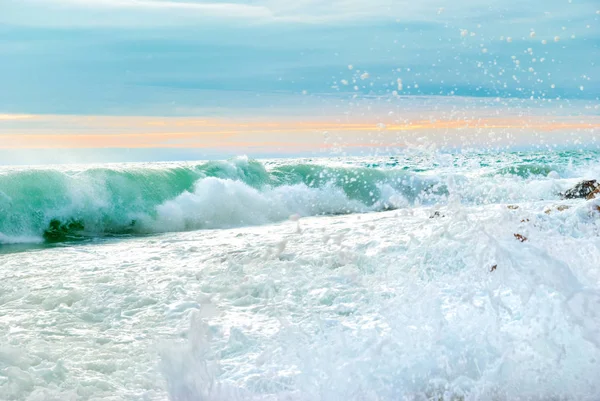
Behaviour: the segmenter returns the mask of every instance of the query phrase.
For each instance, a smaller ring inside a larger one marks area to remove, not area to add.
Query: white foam
[[[248,321],[244,308],[237,309],[226,297],[218,306],[223,314],[218,318],[192,320],[188,341],[176,348],[167,348],[163,370],[170,385],[170,395],[174,400],[208,399],[313,400],[414,399],[463,397],[470,400],[543,400],[555,398],[595,400],[600,394],[595,378],[600,364],[600,346],[597,342],[600,292],[597,262],[600,258],[599,228],[592,201],[548,216],[534,204],[523,205],[516,212],[499,206],[442,209],[443,216],[431,220],[423,210],[405,209],[398,219],[389,213],[367,216],[353,224],[352,216],[322,220],[304,220],[302,237],[288,237],[285,250],[295,255],[290,262],[270,261],[256,263],[241,256],[232,258],[241,266],[230,276],[201,275],[201,280],[211,280],[214,287],[225,290],[242,277],[248,290],[236,291],[235,298],[252,291],[253,318]],[[327,233],[346,232],[340,244],[317,245],[322,227]],[[242,348],[231,349],[232,332],[244,333]],[[516,232],[527,234],[529,240],[520,243],[512,236]],[[519,223],[523,217],[531,218],[530,224]],[[279,328],[273,333],[269,328],[272,324]],[[203,375],[209,365],[211,375]]]
[[[23,400],[135,400],[212,401],[407,400],[444,399],[486,400],[599,400],[600,328],[600,200],[560,200],[557,193],[578,180],[570,173],[525,179],[510,175],[461,174],[435,171],[430,175],[448,187],[447,197],[414,204],[390,185],[379,185],[380,199],[372,207],[349,199],[341,189],[327,186],[317,189],[302,185],[255,189],[239,181],[213,178],[198,180],[193,190],[168,201],[139,220],[149,232],[262,224],[257,227],[179,232],[118,240],[107,240],[1,255],[0,309],[0,398]],[[391,212],[309,217],[321,213],[380,210],[387,206],[399,209]],[[518,242],[515,233],[528,238]]]
[[[316,189],[301,185],[267,188],[260,191],[239,181],[215,178],[207,178],[197,181],[193,192],[186,192],[172,200],[166,202],[156,208],[157,216],[155,220],[146,220],[147,226],[156,231],[178,231],[203,228],[222,228],[252,225],[258,225],[285,220],[291,215],[308,216],[323,214],[336,214],[370,210],[366,206],[357,201],[350,200],[341,189],[330,187]]]

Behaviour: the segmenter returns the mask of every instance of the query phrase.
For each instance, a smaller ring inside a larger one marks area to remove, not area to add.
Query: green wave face
[[[501,175],[505,175],[509,174],[518,176],[522,178],[528,178],[534,176],[546,176],[553,171],[557,171],[557,167],[551,165],[533,164],[519,164],[514,166],[505,167],[499,170],[497,174]]]
[[[386,184],[410,198],[414,198],[423,189],[423,185],[411,175],[399,170],[382,170],[364,167],[360,168],[327,167],[307,164],[276,167],[271,173],[270,185],[295,185],[302,184],[308,187],[319,188],[330,185],[341,189],[349,199],[357,200],[366,205],[371,206],[381,201],[381,185]]]
[[[0,175],[0,190],[3,194],[0,200],[0,231],[6,235],[37,235],[51,228],[50,221],[56,219],[67,225],[76,221],[82,226],[68,231],[91,232],[121,232],[130,226],[134,214],[151,211],[153,207],[191,188],[197,178],[197,174],[190,170],[177,168],[165,170],[124,170],[92,169],[73,175],[51,170],[33,170]]]

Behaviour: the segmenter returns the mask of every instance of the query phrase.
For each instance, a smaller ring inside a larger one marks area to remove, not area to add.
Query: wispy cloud
[[[423,21],[445,23],[484,21],[488,24],[495,22],[489,16],[506,21],[515,20],[537,22],[541,19],[550,20],[560,18],[577,18],[587,13],[596,11],[593,0],[581,0],[574,4],[556,0],[523,2],[519,0],[493,0],[473,7],[473,2],[464,0],[369,0],[267,0],[223,2],[194,0],[183,1],[175,0],[4,0],[0,21],[39,26],[139,26],[210,23],[215,17],[222,21],[241,21],[254,24],[275,23],[297,23],[322,24],[366,20],[393,20],[405,22]]]
[[[274,19],[270,9],[257,5],[230,3],[193,3],[169,1],[135,0],[4,0],[3,11],[0,15],[0,22],[8,24],[26,26],[55,27],[79,27],[83,28],[100,27],[141,27],[191,25],[202,23],[212,23],[216,17],[220,21],[251,21],[256,24]]]
[[[187,2],[173,1],[151,0],[48,0],[43,2],[45,4],[52,4],[64,6],[70,6],[91,9],[95,8],[100,9],[112,9],[113,11],[124,10],[138,10],[136,11],[151,10],[161,12],[170,11],[197,12],[204,16],[209,17],[214,15],[225,16],[232,18],[240,17],[249,18],[263,18],[273,16],[268,8],[260,5],[256,5],[240,3],[214,2]],[[39,6],[42,2],[39,0],[37,1]],[[33,2],[37,0],[29,0]]]

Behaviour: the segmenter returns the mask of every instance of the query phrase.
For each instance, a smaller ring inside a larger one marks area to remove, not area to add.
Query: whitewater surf
[[[595,400],[599,398],[600,344],[600,202],[596,199],[565,199],[560,195],[580,181],[600,178],[599,154],[594,151],[546,152],[409,154],[391,157],[267,160],[240,158],[217,162],[124,164],[95,166],[6,167],[0,173],[0,393],[7,400],[323,400]]]

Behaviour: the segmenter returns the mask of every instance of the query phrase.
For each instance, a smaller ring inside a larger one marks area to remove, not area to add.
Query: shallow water
[[[60,216],[50,207],[33,222],[25,220],[28,205],[19,204],[23,219],[1,221],[5,243],[21,237],[26,244],[1,246],[0,265],[0,398],[10,400],[345,400],[464,399],[474,400],[557,399],[597,400],[600,396],[600,221],[599,201],[560,200],[559,193],[583,178],[599,178],[597,153],[456,156],[436,155],[416,161],[353,160],[267,161],[259,164],[271,180],[281,166],[317,164],[330,170],[323,183],[246,182],[245,177],[200,177],[186,190],[154,205],[126,203],[96,209],[102,218],[95,216],[88,200],[101,199],[100,192],[121,199],[112,181],[93,181],[85,168],[53,170],[66,183],[75,175],[90,185],[79,192],[65,192]],[[51,218],[81,218],[87,229],[75,242],[30,244],[43,240],[42,230]],[[376,198],[366,199],[343,185],[351,175],[341,168],[351,168],[375,180],[361,183],[379,191]],[[143,229],[105,236],[117,217],[130,218],[129,211],[146,214]],[[406,169],[421,187],[397,185],[390,179]],[[19,193],[0,186],[9,208]],[[242,166],[253,162],[238,158],[222,165]],[[172,169],[173,165],[147,166],[135,168]],[[526,242],[519,242],[513,234],[526,236]],[[121,165],[109,169],[126,170],[131,166]],[[556,205],[570,206],[558,212]]]

